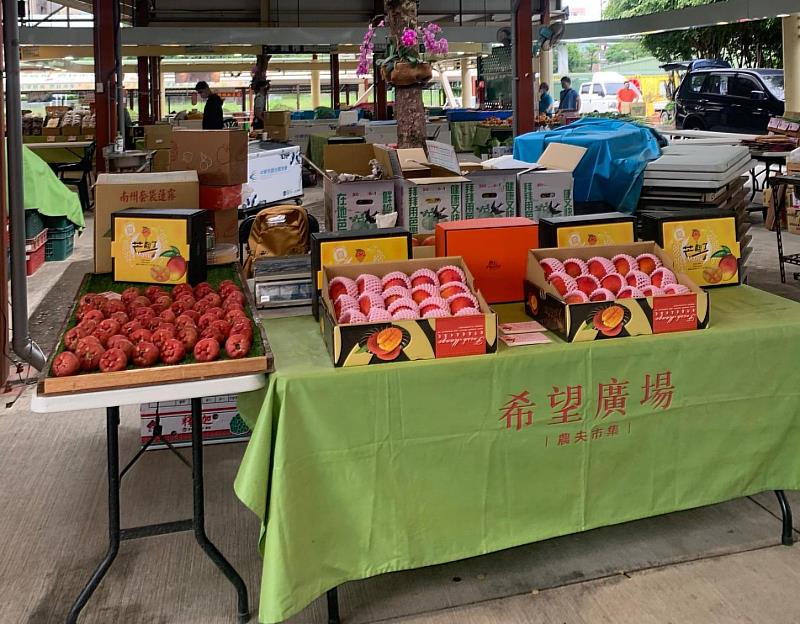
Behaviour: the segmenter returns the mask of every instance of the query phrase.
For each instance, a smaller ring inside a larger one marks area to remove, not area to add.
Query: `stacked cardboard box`
[[[215,198],[226,197],[232,201],[223,207],[215,200],[211,215],[216,243],[238,244],[238,202],[234,202],[231,198],[240,197],[240,187],[247,181],[248,165],[248,139],[247,132],[242,130],[188,130],[176,128],[172,133],[171,166],[173,170],[181,169],[196,170],[200,185],[204,187],[203,198]],[[217,193],[207,187],[234,187]],[[239,194],[234,190],[239,187]],[[201,204],[199,208],[207,208]]]
[[[94,229],[95,273],[108,273],[112,271],[111,252],[111,214],[126,208],[139,207],[164,208],[198,208],[198,194],[199,190],[198,177],[196,171],[184,171],[180,172],[123,174],[99,174],[95,189],[95,224]]]
[[[291,113],[288,111],[270,111],[265,113],[265,122],[264,131],[268,133],[270,138],[275,141],[287,141],[289,137],[289,127],[291,120]]]
[[[152,171],[159,172],[165,172],[170,170],[170,160],[172,137],[172,126],[168,124],[156,124],[154,125],[144,126],[144,146],[146,150],[155,150],[156,152],[153,158],[152,165]]]

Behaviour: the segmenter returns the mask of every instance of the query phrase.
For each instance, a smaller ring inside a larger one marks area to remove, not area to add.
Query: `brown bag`
[[[252,266],[256,258],[267,256],[305,255],[309,250],[309,226],[307,213],[304,208],[291,205],[282,205],[265,208],[257,214],[251,228],[247,244],[248,256],[244,265],[245,276],[252,276]]]

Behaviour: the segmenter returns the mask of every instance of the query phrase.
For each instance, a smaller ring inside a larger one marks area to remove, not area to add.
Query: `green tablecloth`
[[[84,217],[78,195],[65,185],[53,172],[47,163],[32,151],[23,146],[24,205],[26,210],[36,210],[47,216],[65,216],[78,227],[83,228],[85,224]]]
[[[273,623],[291,616],[327,590],[349,580],[465,558],[565,534],[722,501],[767,490],[800,488],[800,388],[796,376],[800,338],[800,304],[744,286],[712,291],[711,328],[699,331],[585,343],[503,348],[494,355],[334,370],[315,324],[309,317],[265,322],[277,367],[266,390],[240,397],[240,406],[254,430],[235,483],[236,493],[266,524],[260,539],[264,556],[259,621]],[[507,319],[507,307],[497,309]]]
[[[330,137],[335,136],[335,132],[320,132],[322,133],[312,134],[309,137],[309,143],[307,153],[309,160],[322,170],[325,170],[324,161],[324,148],[327,144]]]

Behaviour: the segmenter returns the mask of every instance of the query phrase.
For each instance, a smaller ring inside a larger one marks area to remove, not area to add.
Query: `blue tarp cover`
[[[627,122],[608,119],[584,118],[555,130],[529,133],[515,138],[513,153],[515,159],[535,163],[549,143],[563,143],[585,147],[587,151],[574,173],[574,202],[604,202],[621,211],[631,213],[635,211],[641,191],[646,163],[660,157],[660,150],[654,134],[647,128]]]

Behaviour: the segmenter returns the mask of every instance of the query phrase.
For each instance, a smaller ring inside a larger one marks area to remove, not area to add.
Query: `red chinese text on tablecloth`
[[[672,379],[670,370],[652,375],[650,374],[645,374],[645,381],[642,388],[643,392],[643,397],[640,403],[642,405],[649,404],[656,408],[667,410],[671,405],[675,388],[672,384]]]
[[[603,419],[616,412],[624,417],[626,413],[626,405],[628,396],[627,389],[628,381],[620,381],[612,377],[609,384],[598,383],[597,409],[594,417]]]
[[[517,394],[511,394],[510,399],[501,409],[502,414],[499,419],[505,421],[507,430],[513,428],[519,431],[525,426],[529,426],[533,424],[533,409],[536,405],[530,401],[529,394],[527,390]]]
[[[559,387],[553,386],[553,392],[548,395],[552,412],[550,424],[562,424],[581,421],[582,417],[580,413],[583,403],[583,397],[582,386],[572,386],[568,385],[563,392]]]

